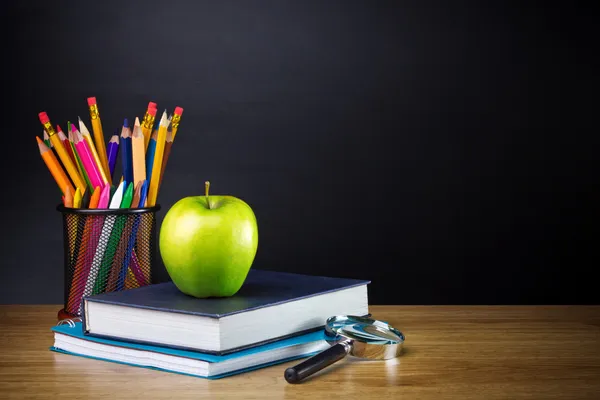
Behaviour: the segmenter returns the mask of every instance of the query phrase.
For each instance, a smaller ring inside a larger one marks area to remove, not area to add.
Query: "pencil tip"
[[[137,126],[140,126],[140,122],[138,117],[135,118],[135,124],[133,125]]]
[[[126,128],[130,127],[129,126],[128,120],[126,117],[124,120],[123,126]]]

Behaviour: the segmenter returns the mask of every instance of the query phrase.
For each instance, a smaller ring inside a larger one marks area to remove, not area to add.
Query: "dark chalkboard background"
[[[44,109],[56,124],[87,117],[86,97],[97,96],[107,138],[127,118],[141,117],[149,100],[157,102],[160,110],[182,106],[185,110],[160,196],[162,214],[181,197],[202,193],[204,180],[212,181],[213,193],[227,193],[248,201],[259,220],[260,242],[255,268],[369,279],[371,303],[588,303],[600,300],[591,272],[597,267],[598,167],[598,50],[593,40],[597,16],[590,10],[567,2],[559,7],[508,6],[505,2],[383,1],[240,1],[137,2],[21,1],[1,6],[3,38],[2,107],[2,228],[0,282],[0,303],[61,303],[63,294],[61,218],[54,208],[61,198],[37,151],[34,136],[43,132],[36,115]],[[161,264],[154,275],[158,282],[169,278]]]

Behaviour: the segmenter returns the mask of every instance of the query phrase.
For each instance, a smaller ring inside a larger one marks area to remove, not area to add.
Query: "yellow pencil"
[[[172,128],[172,136],[173,140],[175,139],[183,110],[184,109],[180,107],[176,107],[173,114],[171,124]]]
[[[95,163],[100,174],[101,179],[104,185],[108,184],[107,174],[109,176],[111,175],[106,173],[102,164],[100,160],[99,155],[95,148],[94,143],[90,134],[87,128],[81,119],[79,117],[79,125],[80,129],[79,130],[87,144],[90,149],[91,154],[94,162]]]
[[[147,149],[149,142],[151,138],[156,112],[157,112],[156,103],[150,102],[149,103],[141,125],[142,129],[142,132],[144,136],[145,149]]]
[[[133,133],[131,140],[132,146],[133,173],[134,179],[134,185],[136,186],[140,183],[146,180],[145,150],[144,136],[141,128],[139,118],[136,117],[134,126]]]
[[[167,118],[167,114],[165,109],[160,120],[153,163],[152,171],[147,201],[147,205],[150,207],[154,206],[156,203],[158,192],[158,188],[160,180],[160,173],[165,145],[167,128],[170,122]]]
[[[81,192],[84,192],[86,188],[84,181],[66,150],[62,144],[54,128],[45,112],[41,112],[39,115],[39,119],[47,133],[52,144],[68,174],[73,182],[76,188],[79,188]]]
[[[80,208],[81,206],[82,197],[82,193],[78,187],[75,191],[75,194],[73,198],[73,208]]]
[[[95,97],[90,97],[87,99],[89,108],[91,121],[92,125],[97,152],[99,156],[101,169],[103,169],[105,173],[107,180],[108,184],[112,186],[112,179],[110,173],[106,150],[104,142],[104,138],[101,121],[100,119],[97,102]],[[83,132],[80,127],[80,132],[83,133]]]

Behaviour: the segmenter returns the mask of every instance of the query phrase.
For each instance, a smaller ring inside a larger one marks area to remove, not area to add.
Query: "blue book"
[[[237,294],[231,297],[198,299],[184,294],[171,282],[152,285],[140,288],[91,296],[83,299],[83,320],[84,334],[91,336],[223,355],[308,332],[322,329],[327,318],[334,315],[368,315],[367,281],[360,280],[324,277],[251,269],[244,284]]]
[[[55,338],[54,344],[50,349],[57,352],[106,361],[211,379],[216,379],[257,369],[312,355],[329,348],[322,332],[315,332],[271,343],[250,349],[226,355],[217,355],[112,340],[92,337],[83,335],[81,323],[71,323],[52,327]]]

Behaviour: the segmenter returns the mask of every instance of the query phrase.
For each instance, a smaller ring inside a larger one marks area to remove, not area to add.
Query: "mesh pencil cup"
[[[149,208],[125,209],[72,209],[60,205],[56,208],[63,215],[64,267],[64,309],[59,311],[59,319],[77,317],[81,316],[81,301],[84,296],[135,288],[151,284],[152,265],[155,260],[156,238],[156,212],[160,209],[159,205]]]

